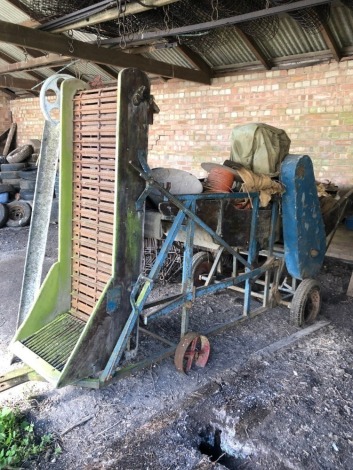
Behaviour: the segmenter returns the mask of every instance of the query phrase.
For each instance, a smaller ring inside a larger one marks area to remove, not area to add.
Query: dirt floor
[[[26,411],[42,432],[53,433],[62,442],[63,452],[59,457],[47,454],[39,461],[29,463],[28,468],[55,469],[121,469],[125,470],[192,469],[353,469],[353,300],[345,295],[353,266],[327,257],[319,277],[323,293],[323,303],[319,320],[322,327],[298,338],[299,329],[288,324],[288,308],[278,307],[211,337],[211,356],[206,368],[193,370],[186,376],[175,371],[171,357],[137,372],[101,390],[89,390],[71,386],[61,389],[54,389],[46,383],[28,383],[2,393],[0,397],[0,406],[5,403],[19,406]],[[28,228],[12,229],[0,229],[0,292],[1,298],[0,321],[0,373],[9,370],[10,353],[6,350],[15,330]],[[191,328],[206,331],[209,327],[239,314],[242,299],[233,292],[224,292],[198,299],[192,311]],[[178,335],[179,315],[173,314],[153,322],[152,330]],[[51,224],[45,267],[46,271],[56,258],[57,226]],[[142,336],[140,349],[148,355],[158,347],[151,339]]]

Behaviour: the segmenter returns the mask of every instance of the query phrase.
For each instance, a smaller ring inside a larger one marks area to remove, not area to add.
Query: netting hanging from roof
[[[125,10],[128,0],[117,0],[116,5],[120,11],[119,18],[98,25],[83,27],[85,31],[95,33],[99,30],[99,35],[107,37],[121,37],[121,46],[126,47],[132,34],[147,31],[161,31],[179,27],[211,21],[254,11],[265,8],[270,4],[267,0],[180,0],[166,6],[152,9],[133,15],[125,15]],[[33,11],[33,17],[43,23],[53,19],[59,18],[65,15],[97,3],[92,0],[20,0]],[[198,51],[207,51],[227,42],[227,30],[233,27],[227,27],[200,33],[178,36],[180,43],[186,44]],[[277,16],[269,16],[269,17],[257,19],[239,24],[238,27],[248,34],[253,36],[270,39],[277,33],[279,20]]]
[[[40,22],[45,22],[54,19],[59,18],[65,15],[84,8],[92,5],[98,2],[94,0],[20,0],[27,8],[31,10],[32,14],[31,16],[36,20]]]
[[[301,10],[297,10],[287,13],[295,20],[296,20],[305,31],[312,34],[317,34],[320,30],[324,24],[327,24],[330,18],[331,4],[327,4],[325,5],[321,5],[314,7],[306,8]],[[293,0],[272,0],[275,5],[279,5],[293,2]]]

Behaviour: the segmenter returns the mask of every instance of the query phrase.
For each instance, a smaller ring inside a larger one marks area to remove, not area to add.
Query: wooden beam
[[[265,58],[263,54],[259,49],[254,39],[250,36],[245,33],[238,27],[236,27],[236,29],[237,33],[242,40],[257,59],[263,65],[266,70],[270,70],[272,66],[270,62],[267,58]]]
[[[8,96],[10,100],[11,99],[15,99],[16,98],[16,94],[10,90],[5,88],[1,88],[0,86],[0,93],[2,93]]]
[[[192,65],[208,74],[210,76],[212,76],[212,70],[211,68],[203,58],[189,47],[185,45],[179,45],[177,49],[191,64]]]
[[[16,63],[16,60],[12,57],[0,51],[0,59],[1,59],[9,63],[9,64],[13,64]],[[33,77],[31,78],[33,78],[37,80],[43,80],[43,76],[41,74],[34,72],[29,72],[27,73]]]
[[[0,76],[0,88],[15,88],[29,90],[39,83],[38,81],[31,80],[19,78],[16,78],[12,76],[8,75],[4,75]]]
[[[59,65],[69,62],[72,60],[70,57],[63,56],[59,54],[49,54],[48,56],[42,55],[36,58],[32,58],[25,61],[16,62],[0,66],[0,73],[8,73],[13,72],[26,71],[42,67],[50,66]]]
[[[163,62],[129,54],[119,51],[105,48],[75,40],[59,35],[31,29],[16,24],[0,21],[0,41],[8,43],[40,50],[44,48],[49,52],[82,59],[106,65],[110,65],[124,68],[127,67],[133,67],[138,68],[148,73],[206,84],[211,84],[211,78],[204,72],[169,64]]]
[[[338,62],[342,59],[342,54],[338,45],[335,39],[332,34],[331,30],[327,24],[323,22],[320,29],[320,32],[325,42],[332,54],[334,59]]]
[[[145,41],[159,39],[165,37],[170,37],[205,31],[210,31],[222,27],[232,26],[241,23],[275,15],[308,8],[324,4],[329,4],[334,0],[299,0],[292,3],[285,3],[280,5],[230,17],[217,20],[174,28],[168,30],[152,32],[147,32],[139,34],[130,35],[125,41],[127,45],[130,45],[143,40]],[[101,43],[102,45],[119,43],[122,38],[114,38],[110,39],[104,40]]]

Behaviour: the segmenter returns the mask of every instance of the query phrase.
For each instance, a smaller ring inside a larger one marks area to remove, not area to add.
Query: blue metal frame
[[[110,380],[113,376],[128,342],[129,338],[141,315],[145,324],[150,320],[170,313],[177,308],[182,308],[181,337],[187,332],[188,328],[189,311],[194,299],[245,282],[245,297],[243,313],[243,318],[250,314],[251,282],[265,273],[269,270],[277,267],[274,256],[272,257],[278,211],[278,205],[276,201],[273,205],[269,250],[270,256],[268,261],[263,266],[254,268],[253,264],[258,251],[257,246],[256,235],[259,207],[259,194],[256,192],[245,195],[252,201],[252,215],[249,245],[246,258],[228,244],[202,220],[196,214],[196,202],[202,200],[229,200],[244,199],[244,193],[221,193],[174,196],[153,179],[143,154],[139,157],[142,169],[136,169],[148,184],[136,203],[136,210],[143,210],[145,200],[153,189],[157,189],[172,203],[179,209],[166,238],[148,276],[140,275],[131,292],[130,301],[132,309],[129,317],[105,368],[98,379],[101,383]],[[194,288],[192,274],[192,261],[193,253],[195,228],[196,224],[208,233],[222,249],[229,253],[245,267],[245,272],[235,277],[230,277],[213,284]],[[170,249],[180,230],[184,230],[186,234],[186,240],[184,244],[184,252],[181,295],[171,299],[165,299],[164,305],[150,313],[142,314],[148,297],[152,290]]]

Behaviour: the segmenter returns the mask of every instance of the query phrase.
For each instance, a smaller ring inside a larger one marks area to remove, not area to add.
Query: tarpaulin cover
[[[241,164],[256,173],[260,173],[274,176],[279,173],[280,165],[285,156],[289,153],[290,140],[285,131],[263,123],[250,123],[252,124],[241,125],[234,128],[231,134],[231,150],[230,159]]]

